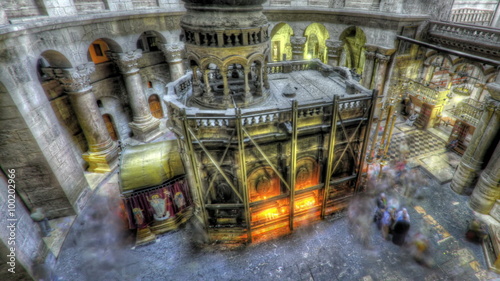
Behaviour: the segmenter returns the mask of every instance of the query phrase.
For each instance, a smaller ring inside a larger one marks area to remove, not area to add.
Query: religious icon
[[[178,192],[174,195],[174,199],[175,203],[178,208],[181,208],[185,206],[185,200],[183,195],[180,191]]]
[[[166,210],[166,203],[164,198],[162,198],[157,194],[156,194],[151,197],[151,200],[148,200],[151,206],[153,207],[154,211],[154,215],[153,215],[155,220],[159,221],[167,219],[170,217],[170,212]]]

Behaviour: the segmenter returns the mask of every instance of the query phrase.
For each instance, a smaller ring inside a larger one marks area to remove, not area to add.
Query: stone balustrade
[[[241,29],[213,31],[209,32],[190,30],[189,27],[184,26],[186,44],[199,45],[197,46],[220,47],[220,48],[231,47],[246,46],[259,44],[267,42],[268,38],[268,25],[264,26],[264,27]]]
[[[477,9],[471,8],[461,8],[452,10],[451,20],[452,22],[461,23],[475,24],[482,25],[489,25],[492,19],[494,14],[494,10]]]
[[[471,51],[482,53],[487,55],[500,56],[500,51],[498,47],[500,44],[500,29],[475,26],[453,23],[430,21],[429,23],[428,36],[430,41],[441,44],[441,45],[464,49]]]

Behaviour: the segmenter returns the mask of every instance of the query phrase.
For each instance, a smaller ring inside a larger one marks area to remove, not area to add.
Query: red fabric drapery
[[[145,227],[155,221],[155,218],[173,218],[180,212],[193,204],[192,199],[189,192],[189,188],[185,179],[178,179],[175,181],[166,183],[158,186],[135,192],[129,195],[126,195],[123,199],[128,219],[130,229],[141,228]]]

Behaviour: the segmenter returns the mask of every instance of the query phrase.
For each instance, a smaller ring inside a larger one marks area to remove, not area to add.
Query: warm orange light
[[[295,202],[295,209],[298,210],[308,209],[316,205],[316,199],[314,196],[310,196],[303,199],[299,200]]]

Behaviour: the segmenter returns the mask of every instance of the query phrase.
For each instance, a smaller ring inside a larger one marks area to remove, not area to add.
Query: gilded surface
[[[185,174],[184,167],[180,155],[177,143],[175,140],[166,141],[126,147],[122,154],[120,169],[120,180],[122,191],[130,191],[136,189],[158,185],[177,176]]]

